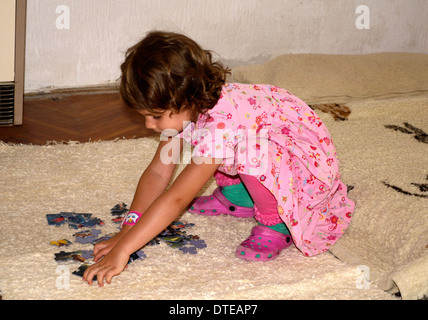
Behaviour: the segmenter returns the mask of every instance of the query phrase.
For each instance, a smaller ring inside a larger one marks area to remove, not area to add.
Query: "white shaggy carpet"
[[[427,117],[428,96],[350,104],[352,113],[348,121],[336,122],[328,114],[321,114],[333,134],[341,160],[343,178],[346,184],[354,186],[350,194],[357,204],[354,220],[347,234],[332,250],[342,261],[327,253],[311,258],[305,257],[294,247],[285,251],[277,260],[267,263],[248,263],[234,257],[235,248],[246,236],[254,223],[252,219],[238,219],[230,217],[202,217],[185,213],[182,219],[196,224],[189,232],[199,235],[209,246],[195,255],[184,254],[163,244],[145,248],[146,260],[134,262],[105,289],[87,286],[78,277],[71,275],[68,289],[57,288],[57,281],[62,274],[53,254],[62,250],[89,249],[92,245],[80,245],[75,243],[66,249],[49,246],[50,241],[65,238],[72,240],[75,230],[65,227],[48,226],[45,214],[63,211],[90,212],[106,221],[106,225],[100,228],[104,234],[114,231],[117,226],[110,222],[109,209],[118,202],[131,202],[135,186],[142,170],[147,166],[156,146],[155,139],[122,140],[114,142],[42,146],[0,145],[1,173],[0,289],[4,299],[272,299],[390,299],[394,297],[379,288],[391,289],[395,283],[405,298],[418,298],[427,293],[426,253],[427,235],[427,198],[405,195],[385,186],[383,181],[422,195],[411,183],[426,183],[428,145],[417,141],[412,135],[385,128],[384,125],[402,125],[405,121],[428,132]],[[66,263],[71,272],[78,268],[78,262]],[[215,186],[212,182],[203,193],[210,193]],[[363,281],[361,271],[365,272],[370,282]]]
[[[54,259],[54,253],[65,250],[91,249],[91,245],[73,243],[69,248],[49,246],[50,241],[65,238],[73,241],[75,230],[64,225],[60,227],[48,226],[45,214],[64,211],[89,212],[105,221],[105,225],[99,228],[105,234],[115,231],[116,227],[111,221],[110,208],[120,202],[131,203],[135,187],[142,170],[148,165],[157,143],[155,138],[79,144],[75,143],[38,146],[0,144],[0,295],[5,299],[397,299],[391,293],[399,291],[404,299],[419,299],[428,294],[428,229],[427,208],[428,144],[421,131],[428,133],[428,94],[380,99],[359,99],[347,103],[352,112],[347,121],[336,121],[328,114],[317,111],[331,131],[339,154],[342,176],[345,183],[353,188],[349,195],[356,203],[354,218],[346,234],[329,252],[310,258],[305,257],[294,247],[287,249],[276,260],[266,263],[241,261],[234,256],[236,246],[248,236],[255,220],[226,217],[203,217],[185,213],[180,219],[196,225],[187,232],[199,235],[208,245],[196,255],[185,254],[164,244],[143,248],[147,258],[134,262],[110,284],[100,289],[96,285],[89,287],[78,277],[70,274],[79,266],[79,262],[57,263]],[[208,194],[214,190],[215,185],[212,180],[201,193]]]

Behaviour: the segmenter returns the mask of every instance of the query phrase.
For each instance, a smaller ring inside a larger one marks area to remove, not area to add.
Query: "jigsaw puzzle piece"
[[[66,239],[62,239],[60,240],[52,241],[51,240],[50,245],[55,246],[61,247],[62,246],[68,246],[72,244],[72,242],[71,242]]]
[[[48,225],[60,226],[64,224],[66,222],[64,217],[59,214],[47,214],[46,217],[47,217]]]
[[[71,274],[81,277],[83,277],[83,275],[86,270],[90,265],[91,264],[89,264],[83,263],[85,264],[80,265],[78,269]],[[97,280],[97,276],[95,275],[93,278],[94,282],[95,281]]]

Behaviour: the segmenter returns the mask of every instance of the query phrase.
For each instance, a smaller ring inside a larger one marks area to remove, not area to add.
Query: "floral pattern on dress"
[[[347,197],[347,188],[340,179],[338,158],[330,133],[317,114],[301,100],[287,91],[273,85],[228,83],[223,88],[221,97],[215,107],[199,117],[196,123],[189,126],[184,130],[182,137],[194,146],[193,156],[208,157],[221,159],[222,163],[219,170],[229,175],[248,174],[256,176],[261,183],[272,192],[278,202],[278,212],[290,231],[297,247],[304,255],[311,256],[327,251],[342,235],[350,223],[355,203]]]

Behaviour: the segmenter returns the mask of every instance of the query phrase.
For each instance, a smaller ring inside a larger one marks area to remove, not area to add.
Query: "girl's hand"
[[[98,243],[94,246],[94,248],[93,252],[94,258],[93,260],[96,262],[101,258],[109,253],[119,239],[115,240],[113,236],[111,239]]]
[[[113,248],[116,244],[131,227],[132,226],[123,226],[122,230],[117,234],[111,238],[105,241],[96,244],[93,251],[94,259],[92,259],[96,262],[101,258],[109,253]]]
[[[120,238],[118,234],[113,237],[105,241],[98,243],[94,246],[94,261],[96,262],[99,260],[111,251],[115,245],[120,239]]]
[[[113,249],[100,261],[95,264],[88,267],[84,273],[83,278],[84,281],[88,282],[89,285],[92,285],[92,280],[94,276],[97,276],[97,280],[99,287],[103,287],[104,283],[104,278],[109,285],[113,277],[121,273],[127,265],[129,260],[129,255],[120,250],[115,250]]]

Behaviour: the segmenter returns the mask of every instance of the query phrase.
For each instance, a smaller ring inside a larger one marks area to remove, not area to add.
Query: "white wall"
[[[359,54],[382,52],[409,52],[428,53],[428,0],[28,0],[27,17],[26,92],[35,91],[45,87],[61,88],[103,84],[115,81],[120,76],[119,67],[126,49],[137,41],[149,30],[160,29],[183,32],[195,39],[204,47],[215,51],[231,66],[246,63],[259,63],[280,54],[294,53]],[[367,5],[370,11],[370,30],[359,30],[355,25],[358,15],[354,12],[359,4]],[[62,22],[63,12],[55,12],[59,5],[69,7],[70,29],[57,29]]]

